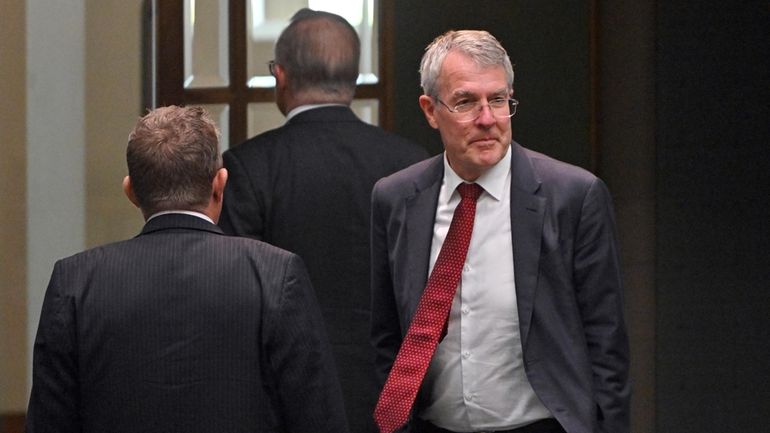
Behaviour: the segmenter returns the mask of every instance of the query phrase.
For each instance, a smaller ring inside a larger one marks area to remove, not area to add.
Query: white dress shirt
[[[485,190],[478,199],[472,236],[464,269],[450,312],[447,335],[437,348],[425,378],[424,385],[428,398],[426,407],[417,415],[442,428],[460,432],[487,430],[512,429],[552,416],[535,394],[524,372],[515,287],[510,212],[511,152],[509,147],[506,157],[475,181]],[[431,250],[430,271],[435,262],[449,227],[454,211],[460,200],[456,187],[463,181],[452,169],[444,155],[445,174],[439,196]]]

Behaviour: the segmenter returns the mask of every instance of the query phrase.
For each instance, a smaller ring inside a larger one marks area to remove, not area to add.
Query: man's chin
[[[476,154],[476,158],[480,165],[493,165],[500,161],[505,156],[505,149],[502,148],[498,142],[484,144],[474,145],[474,149]]]

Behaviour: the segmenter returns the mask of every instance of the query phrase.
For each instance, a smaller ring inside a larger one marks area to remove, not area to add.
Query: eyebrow
[[[465,90],[460,90],[453,93],[452,96],[457,99],[462,98],[474,97],[475,98],[479,96],[478,94]],[[489,95],[496,96],[505,95],[507,96],[509,92],[507,88],[502,88],[495,91],[489,93]]]

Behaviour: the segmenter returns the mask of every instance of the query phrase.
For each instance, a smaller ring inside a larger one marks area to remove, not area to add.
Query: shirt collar
[[[289,122],[292,118],[301,113],[313,109],[334,106],[346,106],[345,104],[335,103],[326,103],[324,104],[311,104],[303,105],[296,107],[289,112],[286,117],[286,122]]]
[[[511,146],[509,145],[505,155],[499,162],[490,168],[474,181],[481,186],[484,190],[496,200],[501,200],[504,192],[506,183],[510,180],[511,160]],[[450,191],[454,191],[459,184],[465,182],[452,168],[444,151],[444,182]]]
[[[168,211],[162,211],[154,214],[150,216],[147,220],[147,222],[159,216],[169,214],[183,214],[197,217],[205,220],[213,224],[215,224],[211,218],[204,214],[199,212],[187,210],[170,210]]]

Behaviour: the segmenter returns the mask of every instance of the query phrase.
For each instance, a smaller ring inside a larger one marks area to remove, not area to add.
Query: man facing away
[[[351,431],[362,433],[375,431],[372,413],[379,389],[374,378],[373,351],[369,341],[370,312],[369,279],[369,230],[371,189],[378,179],[427,157],[423,148],[358,119],[350,107],[356,88],[361,44],[354,29],[342,17],[329,13],[305,9],[298,11],[275,43],[275,60],[269,64],[276,81],[276,105],[288,119],[282,127],[258,135],[224,153],[224,164],[231,175],[225,193],[223,214],[219,224],[225,232],[259,239],[298,254],[305,262],[318,297],[330,337],[339,373]]]
[[[605,184],[589,172],[527,149],[512,141],[511,121],[518,103],[513,97],[513,72],[508,54],[493,36],[483,31],[451,31],[433,40],[420,63],[423,92],[418,101],[429,124],[440,132],[445,152],[379,181],[372,192],[372,240],[373,340],[377,353],[377,369],[384,388],[374,415],[385,433],[407,424],[410,432],[627,433],[629,429],[628,345],[623,316],[622,281],[611,199]],[[457,247],[462,229],[455,229],[455,218],[471,233],[465,247]],[[425,365],[423,374],[410,367]]]
[[[297,255],[255,240],[225,236],[215,224],[220,214],[227,175],[218,152],[218,130],[201,108],[162,107],[141,118],[129,136],[127,151],[128,176],[123,180],[124,193],[142,212],[147,222],[139,235],[132,239],[94,248],[56,262],[46,294],[34,347],[33,381],[26,426],[27,432],[331,432],[347,431],[341,394],[316,298],[302,261]]]

